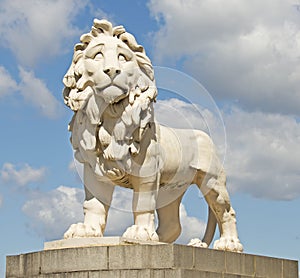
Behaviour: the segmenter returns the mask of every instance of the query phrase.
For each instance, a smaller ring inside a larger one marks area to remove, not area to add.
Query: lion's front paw
[[[64,238],[66,239],[70,238],[87,237],[102,237],[103,235],[101,230],[100,225],[91,225],[82,223],[78,223],[76,224],[72,224],[66,232],[65,231]]]
[[[192,238],[188,244],[188,246],[199,247],[203,248],[207,248],[209,246],[204,242],[203,242],[199,239],[198,238],[194,238],[193,240]]]
[[[134,225],[128,228],[127,229],[123,235],[123,237],[133,239],[145,241],[159,241],[159,238],[155,230],[153,230],[148,227],[142,226]]]
[[[222,250],[227,251],[239,252],[243,252],[243,247],[238,238],[234,237],[221,237],[220,239],[215,241],[214,245],[214,249]]]

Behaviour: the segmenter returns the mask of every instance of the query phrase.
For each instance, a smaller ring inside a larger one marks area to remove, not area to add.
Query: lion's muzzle
[[[112,86],[107,87],[98,91],[96,87],[96,93],[102,97],[106,103],[111,104],[116,103],[125,98],[128,96],[128,88],[124,89],[117,86],[112,85]]]

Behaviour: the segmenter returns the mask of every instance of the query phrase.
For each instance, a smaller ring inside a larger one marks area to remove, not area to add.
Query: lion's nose
[[[106,74],[113,80],[116,76],[117,75],[121,73],[121,70],[117,68],[113,67],[109,67],[107,68],[106,68],[102,71]]]

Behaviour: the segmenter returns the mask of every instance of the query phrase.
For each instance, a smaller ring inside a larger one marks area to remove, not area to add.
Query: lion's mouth
[[[111,104],[116,103],[127,97],[129,92],[128,88],[123,88],[113,84],[110,85],[103,88],[97,88],[96,86],[96,93],[103,98],[105,102]]]

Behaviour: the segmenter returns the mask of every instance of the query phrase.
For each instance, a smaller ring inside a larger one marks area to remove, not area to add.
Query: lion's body
[[[115,185],[131,188],[134,192],[133,203],[134,225],[128,228],[123,236],[137,239],[170,242],[174,241],[180,233],[179,208],[182,196],[190,184],[197,184],[206,198],[211,211],[208,229],[210,234],[205,236],[204,242],[198,241],[193,245],[206,247],[210,243],[216,220],[219,224],[221,239],[214,244],[216,248],[237,251],[243,251],[237,236],[234,214],[225,185],[225,174],[216,154],[213,143],[207,134],[198,130],[174,129],[160,125],[154,121],[154,110],[153,105],[157,92],[153,77],[152,66],[142,47],[137,44],[132,36],[121,27],[113,28],[108,21],[95,21],[92,31],[81,38],[82,44],[76,45],[73,62],[64,80],[66,87],[64,93],[66,104],[74,110],[75,114],[70,124],[71,142],[75,152],[75,158],[84,165],[84,181],[86,196],[84,207],[85,218],[83,223],[73,224],[65,234],[65,238],[87,236],[103,236],[107,215]],[[155,231],[154,220],[154,210],[158,212],[159,226]]]
[[[205,133],[199,130],[182,129],[178,129],[160,126],[160,138],[161,154],[163,162],[162,181],[163,184],[171,184],[170,176],[172,177],[176,173],[177,179],[185,176],[185,180],[181,182],[185,184],[192,182],[197,169],[205,173],[209,173],[210,175],[217,176],[221,167],[212,142],[209,136]],[[190,170],[192,174],[186,175]],[[176,178],[173,182],[177,183]],[[191,179],[190,180],[186,178],[187,176]]]

